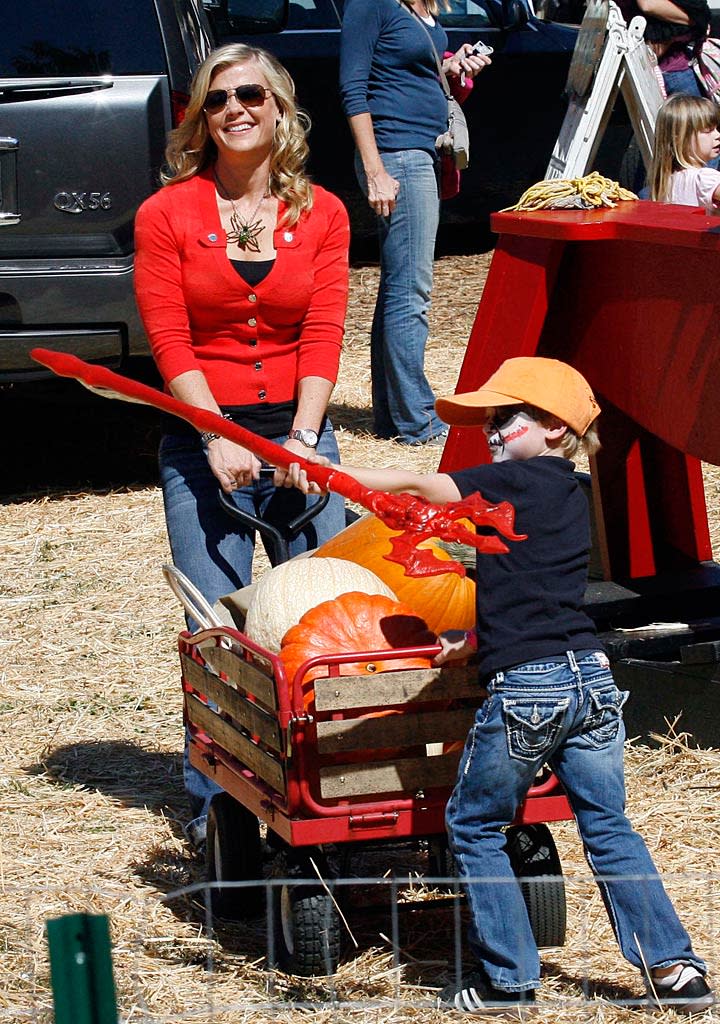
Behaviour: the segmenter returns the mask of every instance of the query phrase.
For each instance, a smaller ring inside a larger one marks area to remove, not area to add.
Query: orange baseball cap
[[[516,404],[530,404],[555,416],[573,429],[578,436],[582,437],[601,410],[586,379],[573,367],[559,360],[537,357],[517,357],[506,360],[481,388],[475,391],[437,399],[435,406],[438,415],[448,424],[462,426],[480,426],[485,420],[485,411],[490,408]]]

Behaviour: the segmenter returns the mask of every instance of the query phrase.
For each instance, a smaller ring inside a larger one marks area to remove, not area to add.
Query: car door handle
[[[21,216],[17,209],[17,169],[16,162],[19,145],[18,140],[12,137],[0,137],[0,227],[13,225],[20,222]]]
[[[5,98],[10,101],[28,94],[40,96],[46,96],[52,94],[68,94],[93,91],[112,88],[114,80],[110,74],[93,78],[28,78],[9,82],[0,80],[0,101]]]

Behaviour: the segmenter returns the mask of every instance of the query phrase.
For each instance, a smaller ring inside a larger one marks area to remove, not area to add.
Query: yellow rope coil
[[[613,207],[617,205],[617,201],[638,199],[634,193],[620,186],[618,182],[608,179],[595,171],[583,177],[572,179],[549,179],[538,182],[526,190],[515,205],[500,212],[523,211],[558,208],[580,208]]]

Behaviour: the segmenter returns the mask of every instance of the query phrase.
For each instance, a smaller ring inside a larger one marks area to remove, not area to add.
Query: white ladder
[[[545,174],[546,179],[582,177],[591,169],[619,91],[622,93],[645,166],[649,170],[653,150],[655,119],[664,97],[653,62],[653,56],[643,39],[646,19],[635,17],[628,28],[614,0],[589,0],[576,44],[566,86],[569,99],[568,109]]]

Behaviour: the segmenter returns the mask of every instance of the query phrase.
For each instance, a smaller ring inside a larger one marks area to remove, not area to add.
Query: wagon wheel
[[[303,885],[299,886],[283,885],[275,890],[275,943],[278,965],[287,973],[303,976],[324,976],[334,974],[339,963],[341,951],[340,921],[337,909],[331,897],[320,887]]]
[[[448,844],[447,836],[443,834],[431,837],[428,841],[427,847],[428,869],[428,875],[447,880],[448,885],[452,884],[451,880],[457,877],[457,870],[454,858]]]
[[[208,812],[206,859],[208,881],[227,882],[261,880],[263,872],[262,851],[258,818],[224,791],[213,798]],[[232,920],[239,920],[259,914],[265,906],[264,885],[210,889],[213,915]]]
[[[514,872],[520,883],[534,937],[539,947],[561,946],[565,943],[566,925],[566,897],[561,864],[553,838],[547,826],[543,824],[513,826],[506,831],[507,850]]]
[[[273,916],[275,956],[278,966],[288,973],[303,976],[327,976],[335,973],[341,956],[341,927],[340,916],[335,899],[324,886],[305,883],[294,884],[290,883],[274,887],[273,893]],[[315,870],[306,857],[300,857],[288,868],[287,875],[308,878],[315,875]],[[330,874],[325,860],[315,851],[321,865],[321,873],[325,878]]]

